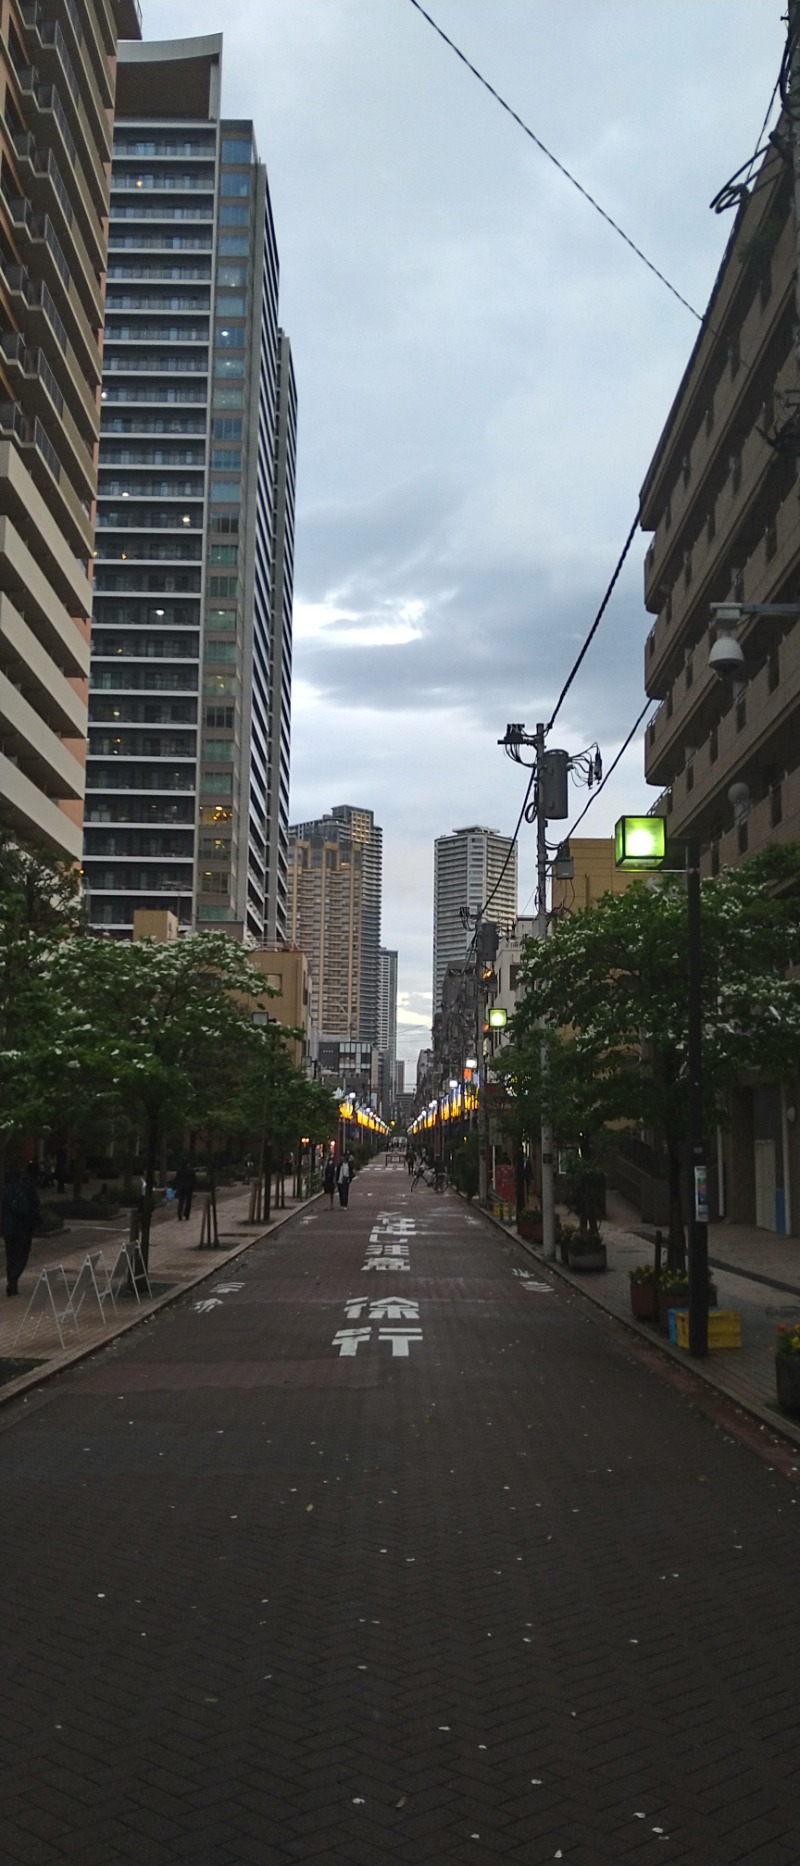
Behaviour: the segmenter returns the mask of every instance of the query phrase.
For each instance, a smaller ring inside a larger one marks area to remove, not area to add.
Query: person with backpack
[[[18,1281],[28,1263],[34,1228],[40,1217],[38,1194],[34,1180],[30,1174],[23,1176],[16,1167],[8,1169],[0,1213],[0,1224],[5,1246],[7,1296],[12,1297],[18,1295]]]

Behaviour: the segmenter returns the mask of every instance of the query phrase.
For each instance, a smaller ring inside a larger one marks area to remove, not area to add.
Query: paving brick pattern
[[[449,1196],[409,1194],[406,1176],[377,1166],[357,1179],[350,1209],[294,1220],[180,1303],[0,1415],[4,1566],[0,1826],[3,1865],[270,1866],[291,1861],[459,1866],[685,1862],[685,1866],[796,1866],[800,1762],[794,1622],[800,1538],[795,1488],[641,1364],[618,1333],[563,1286],[531,1292],[513,1270],[526,1262],[512,1242]],[[403,1358],[373,1324],[352,1358],[333,1347],[348,1299],[418,1302],[422,1336]],[[415,1217],[408,1272],[378,1275],[361,1270],[376,1211]],[[194,1304],[237,1281],[212,1310]]]

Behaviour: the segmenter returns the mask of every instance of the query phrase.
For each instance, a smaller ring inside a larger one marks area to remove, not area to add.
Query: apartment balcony
[[[0,439],[13,439],[19,448],[32,479],[42,496],[51,521],[58,525],[68,546],[79,561],[69,567],[80,574],[87,592],[89,588],[85,578],[85,565],[92,552],[93,530],[88,502],[82,500],[65,471],[40,420],[27,418],[18,404],[7,401],[0,403]],[[88,593],[86,606],[81,605],[82,613],[90,614],[91,598]]]
[[[97,293],[99,275],[105,268],[106,247],[103,227],[99,220],[93,220],[87,232],[77,219],[73,210],[72,200],[52,149],[39,147],[33,134],[26,132],[14,136],[13,143],[17,163],[27,197],[36,211],[50,215],[54,220],[72,271],[84,275],[84,291]]]
[[[106,173],[98,165],[94,147],[91,159],[81,160],[81,150],[77,147],[59,91],[55,85],[42,83],[37,68],[29,67],[17,73],[22,99],[22,113],[40,146],[51,149],[62,174],[69,174],[71,197],[75,211],[79,214],[85,239],[90,245],[96,239],[95,227],[108,213]]]
[[[95,82],[84,79],[80,83],[60,21],[46,19],[35,0],[23,0],[21,8],[29,51],[42,79],[58,92],[73,138],[84,161],[85,171],[94,199],[97,213],[102,217],[107,212],[107,185],[104,165],[111,161],[111,127],[109,117],[101,104]]]
[[[8,820],[26,835],[34,837],[39,842],[44,841],[61,855],[74,862],[80,862],[82,847],[81,827],[59,808],[58,802],[33,781],[12,756],[7,755],[0,745],[0,791]]]
[[[665,697],[672,680],[676,677],[693,637],[700,637],[707,626],[710,603],[731,597],[731,566],[735,561],[742,572],[749,600],[756,600],[751,591],[757,574],[753,565],[771,521],[785,523],[779,516],[791,500],[797,507],[797,489],[793,483],[785,493],[785,476],[789,468],[755,429],[743,445],[738,471],[730,474],[715,506],[713,528],[699,535],[646,641],[644,661],[645,689],[655,697]],[[777,571],[773,571],[772,584],[775,588]]]
[[[49,391],[52,404],[60,421],[65,399],[71,406],[73,416],[88,446],[93,449],[99,435],[99,409],[97,399],[82,373],[50,294],[43,281],[31,281],[21,268],[9,268],[7,279],[12,309],[22,324],[26,338],[44,339],[44,349],[26,348],[27,363],[22,364],[31,376],[38,376]],[[9,380],[23,399],[27,409],[36,406],[36,398],[30,391],[26,392],[14,366],[19,354],[20,332],[1,337]],[[47,420],[49,410],[37,407],[37,411]],[[8,351],[11,342],[13,354]]]
[[[695,833],[703,840],[713,839],[721,824],[732,815],[727,793],[734,780],[748,783],[756,800],[770,784],[796,765],[800,723],[800,627],[796,624],[767,662],[758,668],[729,705],[712,736],[699,746],[693,757],[673,780],[670,834]]]
[[[103,310],[99,284],[93,275],[73,277],[50,215],[34,213],[30,202],[18,198],[7,201],[23,265],[32,276],[43,280],[48,286],[86,373],[91,373],[99,380],[99,349],[96,335],[103,323]]]
[[[37,713],[53,733],[67,739],[85,739],[87,731],[87,709],[85,701],[56,663],[7,595],[0,593],[0,670],[34,707]]]
[[[83,799],[85,778],[83,766],[6,673],[0,670],[0,746],[7,757],[47,796],[78,801]],[[83,736],[77,732],[73,735],[77,738]]]
[[[738,342],[713,390],[713,401],[704,414],[698,405],[695,430],[688,451],[681,449],[680,433],[682,422],[690,414],[693,389],[699,403],[703,383],[695,370],[686,387],[682,415],[675,419],[664,453],[660,472],[648,490],[642,516],[645,529],[656,527],[646,562],[646,606],[655,611],[658,587],[669,581],[667,565],[677,537],[688,529],[695,533],[710,502],[710,487],[721,461],[738,452],[743,423],[742,404],[752,404],[754,379],[758,381],[760,402],[770,395],[778,372],[783,372],[792,341],[794,254],[794,221],[789,216],[773,254],[773,288],[765,304],[756,291],[738,333]],[[705,361],[709,363],[714,353],[710,349]],[[743,424],[750,428],[752,417]]]

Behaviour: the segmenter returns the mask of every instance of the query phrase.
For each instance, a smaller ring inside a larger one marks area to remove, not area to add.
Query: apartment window
[[[686,690],[690,689],[693,683],[693,660],[688,656],[685,665],[685,680]]]
[[[716,533],[716,520],[715,507],[712,507],[708,515],[706,525],[706,536],[708,544],[712,542]]]
[[[219,512],[211,515],[210,529],[213,534],[220,535],[236,536],[239,532],[239,513],[223,513]]]
[[[243,357],[223,355],[215,355],[214,374],[217,378],[235,378],[244,376],[244,361]]]
[[[212,575],[209,580],[209,593],[213,596],[236,596],[238,588],[238,582],[237,577]]]
[[[212,793],[222,795],[232,795],[233,789],[233,772],[203,772],[201,776],[201,791],[207,794]]]
[[[219,264],[217,271],[217,283],[218,289],[227,288],[237,288],[246,286],[247,280],[247,265],[225,264]]]
[[[242,418],[215,418],[212,423],[212,434],[214,439],[223,440],[240,440],[242,435]]]
[[[249,253],[249,240],[242,235],[220,235],[218,242],[218,251],[221,256],[241,256],[246,257]]]
[[[672,502],[668,501],[665,508],[664,515],[664,528],[668,531],[671,527],[672,522],[671,503]]]
[[[205,659],[209,662],[220,662],[235,663],[237,654],[236,642],[228,642],[208,641],[205,646]]]
[[[232,729],[234,724],[234,708],[230,706],[223,706],[211,705],[206,707],[205,719],[206,725],[219,729]]]
[[[691,479],[691,457],[688,453],[683,456],[682,463],[682,478],[684,487],[688,487]]]
[[[223,202],[220,208],[220,225],[225,226],[243,226],[249,223],[250,214],[249,203]]]
[[[242,460],[241,449],[214,448],[211,455],[211,467],[226,470],[230,472],[241,470]]]
[[[243,349],[245,344],[245,329],[243,324],[227,324],[217,323],[215,330],[215,341],[218,348],[227,349]]]
[[[713,430],[715,422],[715,412],[713,398],[707,408],[705,418],[705,430],[707,437],[711,434]]]
[[[218,316],[223,317],[244,317],[246,313],[246,301],[243,294],[235,294],[227,292],[218,292],[215,308]]]
[[[768,562],[776,555],[778,546],[777,525],[776,521],[772,519],[765,529],[765,557]]]
[[[672,592],[670,591],[667,596],[665,608],[665,615],[667,624],[671,623],[673,614],[673,607]]]
[[[732,489],[734,493],[738,492],[741,484],[742,472],[742,465],[741,454],[736,454],[731,456],[729,461],[732,485]]]
[[[684,553],[684,582],[686,589],[691,585],[693,573],[691,552],[688,551]]]
[[[210,547],[209,554],[209,562],[213,565],[236,565],[238,558],[238,546],[234,544],[215,544]]]
[[[236,610],[218,607],[212,607],[206,611],[206,623],[209,628],[224,631],[234,631],[236,627]]]
[[[250,193],[251,181],[249,172],[244,173],[236,172],[222,173],[220,185],[220,191],[223,196],[248,197]]]
[[[731,378],[735,378],[738,372],[741,362],[739,337],[737,336],[730,341],[728,349],[728,354]]]
[[[212,501],[217,502],[238,503],[241,493],[241,485],[239,480],[212,480],[210,496]]]
[[[239,139],[222,139],[222,154],[221,158],[223,163],[251,163],[253,159],[253,149],[251,140]]]

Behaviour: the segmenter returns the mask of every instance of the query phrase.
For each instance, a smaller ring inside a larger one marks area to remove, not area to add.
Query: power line
[[[567,679],[562,688],[545,729],[549,733],[586,654],[596,633],[612,595],[639,526],[639,510],[637,512],[601,603]]]
[[[410,0],[411,4],[484,88],[542,153],[635,254],[683,307],[700,323],[704,322],[703,317],[625,231],[553,153],[436,21],[419,0]]]

